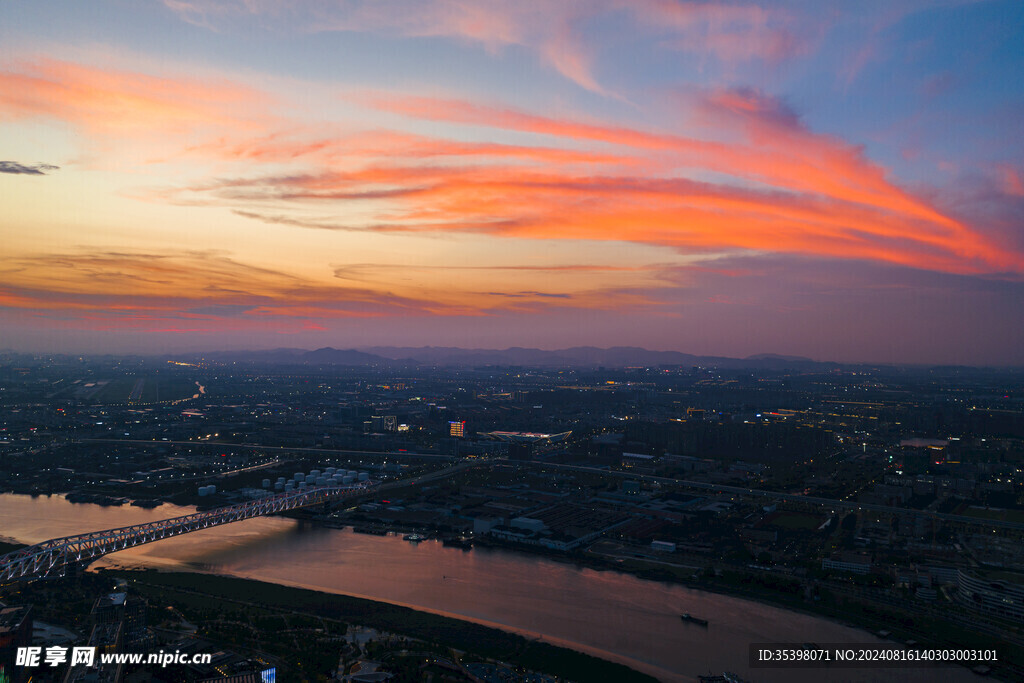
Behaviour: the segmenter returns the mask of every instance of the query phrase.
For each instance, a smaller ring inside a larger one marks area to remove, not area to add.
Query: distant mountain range
[[[679,366],[706,365],[727,368],[783,368],[834,364],[819,363],[806,357],[760,354],[742,359],[711,356],[700,356],[672,351],[652,351],[638,347],[613,347],[605,349],[594,347],[575,347],[559,350],[512,347],[505,349],[464,349],[456,347],[429,347],[368,347],[357,349],[338,349],[327,347],[311,351],[302,349],[286,348],[262,351],[243,351],[206,353],[202,356],[210,360],[278,364],[330,365],[355,367],[376,366],[457,366],[466,367],[489,366],[564,367],[601,367],[616,368],[636,366],[653,367],[664,365]]]

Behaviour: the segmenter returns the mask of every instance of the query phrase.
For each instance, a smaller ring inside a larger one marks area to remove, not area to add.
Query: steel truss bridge
[[[0,583],[63,576],[68,566],[88,563],[104,555],[140,545],[207,528],[299,508],[334,502],[365,493],[370,487],[365,486],[318,487],[275,495],[243,503],[169,519],[130,526],[53,539],[0,556]]]

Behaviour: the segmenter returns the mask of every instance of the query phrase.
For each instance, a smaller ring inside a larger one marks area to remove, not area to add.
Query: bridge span
[[[53,539],[17,550],[0,556],[0,584],[21,580],[31,580],[63,575],[68,566],[78,563],[87,563],[104,555],[136,546],[211,527],[299,508],[337,501],[365,493],[373,487],[356,485],[318,487],[275,495],[243,503],[168,519],[124,527]]]

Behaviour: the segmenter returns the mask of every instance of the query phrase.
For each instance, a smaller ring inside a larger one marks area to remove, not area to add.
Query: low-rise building
[[[853,553],[843,553],[822,560],[822,568],[825,570],[846,572],[863,575],[867,574],[871,571],[872,563],[869,556]]]
[[[1005,572],[989,572],[984,574],[964,571],[958,570],[956,598],[963,604],[972,609],[1011,621],[1018,624],[1024,623],[1024,581],[1022,576]]]

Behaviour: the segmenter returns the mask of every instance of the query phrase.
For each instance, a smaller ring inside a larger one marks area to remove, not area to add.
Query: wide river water
[[[362,597],[470,620],[535,637],[623,663],[667,681],[695,681],[698,674],[730,670],[755,683],[802,681],[982,681],[966,669],[749,669],[748,645],[755,642],[882,643],[869,633],[827,620],[736,598],[638,578],[611,571],[603,572],[504,550],[447,548],[437,541],[409,543],[396,536],[380,537],[321,527],[287,518],[274,517],[253,519],[196,532],[111,554],[93,566],[145,567],[223,574]],[[194,509],[165,505],[151,510],[70,503],[60,496],[36,497],[3,493],[0,497],[0,535],[24,543],[152,521],[192,513]],[[710,620],[708,629],[681,622],[679,615],[685,611]]]

